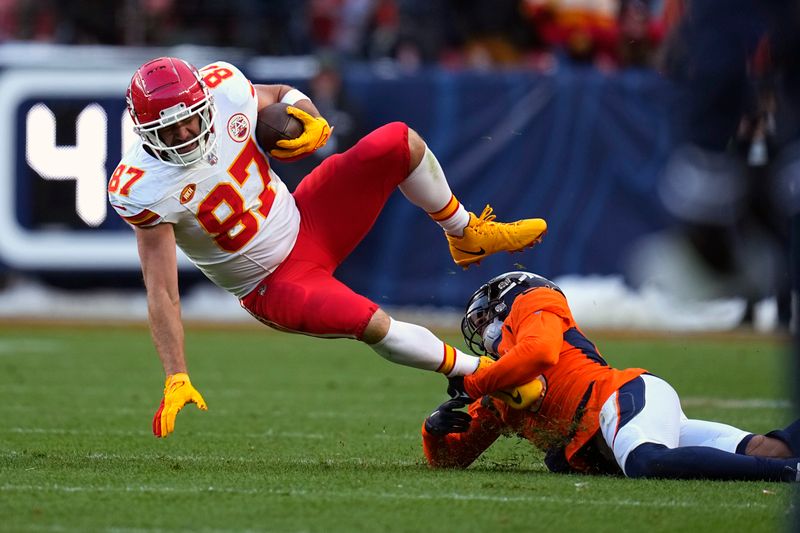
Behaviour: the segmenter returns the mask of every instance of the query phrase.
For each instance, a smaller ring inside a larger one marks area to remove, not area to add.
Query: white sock
[[[391,319],[388,332],[382,340],[369,346],[383,358],[395,363],[416,368],[440,372],[450,377],[455,376],[468,375],[474,372],[478,365],[479,358],[465,353],[445,343],[424,327]]]
[[[449,235],[463,236],[463,230],[469,222],[469,214],[452,193],[443,171],[438,161],[428,147],[420,163],[398,187],[410,202],[426,211]]]

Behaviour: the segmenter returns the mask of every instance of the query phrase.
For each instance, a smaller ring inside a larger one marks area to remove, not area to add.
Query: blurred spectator
[[[308,2],[307,13],[309,30],[308,33],[313,47],[318,48],[331,48],[335,45],[336,39],[336,31],[338,26],[342,0],[311,0]]]
[[[649,67],[653,66],[658,47],[662,40],[663,32],[662,27],[654,18],[646,1],[642,0],[621,0],[618,17],[618,48],[616,60],[619,67]]]
[[[11,40],[49,42],[55,41],[59,23],[62,18],[58,5],[54,0],[1,0],[0,5],[0,40]]]
[[[60,17],[58,40],[62,42],[68,42],[72,44],[96,44],[107,45],[122,44],[125,35],[122,14],[124,5],[118,2],[110,2],[103,0],[75,0],[68,2],[59,2],[57,12]]]
[[[190,43],[205,46],[239,47],[261,55],[304,55],[330,51],[347,60],[368,60],[393,59],[407,72],[432,61],[455,67],[487,68],[525,65],[535,68],[551,68],[553,54],[564,60],[603,66],[649,66],[661,36],[661,23],[675,18],[673,14],[681,12],[683,0],[496,0],[446,0],[438,3],[425,0],[235,0],[220,2],[216,0],[76,0],[68,3],[51,0],[0,0],[0,39],[35,40],[71,44],[97,44],[147,46],[171,46]],[[663,17],[653,17],[651,2],[663,6]]]
[[[618,6],[616,0],[524,0],[523,11],[531,26],[543,46],[559,51],[571,60],[583,63],[604,62],[612,62],[616,54],[617,42],[617,18]]]
[[[376,0],[374,4],[374,8],[367,31],[368,39],[366,46],[366,58],[377,58],[389,56],[394,54],[397,48],[400,29],[400,16],[398,7],[395,0]]]
[[[709,0],[705,2],[693,2],[671,38],[667,58],[668,74],[679,83],[683,97],[674,108],[682,143],[670,161],[659,189],[663,202],[680,223],[671,239],[686,243],[680,254],[668,254],[663,247],[659,255],[673,259],[667,262],[652,261],[639,273],[640,279],[657,278],[683,296],[745,296],[751,303],[769,296],[777,296],[780,319],[786,325],[789,317],[789,217],[798,212],[798,130],[797,110],[800,73],[800,32],[797,2],[786,0],[759,2],[752,0]],[[670,277],[663,269],[693,263],[693,269],[675,269]]]
[[[144,0],[140,2],[133,0],[126,0],[125,5],[125,21],[135,21],[139,23],[124,23],[125,32],[124,43],[130,45],[144,45],[148,43],[158,42],[158,36],[169,33],[173,0]]]
[[[663,35],[663,20],[655,15],[650,2],[646,0],[524,0],[524,12],[542,47],[553,51],[571,61],[587,64],[593,64],[604,69],[652,66]]]
[[[664,0],[661,11],[660,19],[663,30],[665,34],[669,33],[675,26],[677,26],[684,14],[687,0]]]
[[[433,2],[422,0],[398,0],[399,25],[398,41],[394,56],[401,65],[407,70],[412,70],[421,64],[439,61],[449,42],[451,35],[448,3],[441,1]]]
[[[392,56],[397,45],[400,21],[399,9],[395,0],[310,0],[308,10],[310,37],[315,50],[332,50],[346,58],[366,58],[373,59]]]
[[[498,65],[511,65],[521,62],[524,50],[533,45],[533,35],[530,28],[526,26],[521,9],[523,0],[497,0],[490,2],[479,0],[450,0],[447,5],[449,10],[448,19],[451,24],[451,43],[458,48],[461,60],[468,66],[482,68]]]
[[[16,0],[0,0],[0,39],[4,41],[14,38],[18,33],[17,4]]]

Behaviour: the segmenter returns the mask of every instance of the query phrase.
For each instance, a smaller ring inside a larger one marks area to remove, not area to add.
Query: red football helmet
[[[194,66],[181,59],[169,57],[162,57],[150,61],[141,66],[134,75],[127,90],[126,99],[129,112],[133,120],[135,132],[141,137],[143,144],[151,149],[156,157],[167,164],[175,166],[187,166],[205,157],[213,150],[216,140],[213,130],[215,111],[213,97]],[[197,136],[178,145],[170,146],[163,142],[158,133],[159,129],[176,123],[195,115],[200,117],[200,131]],[[186,153],[180,151],[194,143],[198,143],[196,147]]]

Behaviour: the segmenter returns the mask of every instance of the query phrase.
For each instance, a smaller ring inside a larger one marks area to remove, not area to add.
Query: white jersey
[[[178,246],[211,281],[240,298],[246,295],[284,260],[294,246],[299,230],[300,216],[293,197],[272,169],[253,136],[257,119],[257,97],[253,86],[236,67],[223,61],[201,68],[201,76],[213,76],[215,84],[209,83],[215,105],[214,130],[217,140],[213,155],[187,167],[169,166],[147,153],[140,140],[124,155],[109,183],[110,204],[129,223],[145,227],[161,223],[173,223]]]

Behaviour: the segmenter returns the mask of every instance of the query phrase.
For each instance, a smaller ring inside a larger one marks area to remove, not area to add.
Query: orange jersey
[[[464,379],[465,390],[474,398],[480,398],[499,390],[525,384],[541,374],[546,382],[543,399],[531,410],[514,410],[502,401],[487,397],[469,406],[473,419],[469,432],[438,437],[430,436],[423,429],[425,453],[432,466],[467,466],[502,433],[514,433],[529,440],[542,450],[561,453],[573,469],[581,470],[585,468],[575,455],[599,430],[599,412],[603,404],[618,388],[646,371],[638,368],[618,370],[609,366],[592,343],[581,332],[572,316],[565,298],[560,292],[544,287],[530,289],[516,298],[503,325],[503,335],[499,348],[500,360]]]

